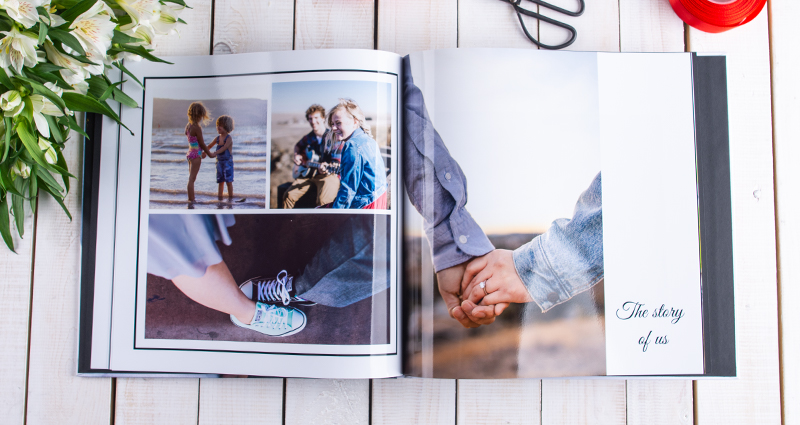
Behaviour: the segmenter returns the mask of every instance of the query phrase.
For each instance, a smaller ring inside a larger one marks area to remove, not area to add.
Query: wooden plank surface
[[[797,189],[800,184],[800,137],[800,86],[797,79],[800,74],[800,52],[794,44],[800,35],[800,28],[792,19],[800,14],[800,5],[796,2],[774,2],[769,4],[772,69],[772,96],[773,140],[776,204],[777,254],[780,323],[781,395],[784,425],[800,425],[800,405],[794,401],[800,399],[800,320],[795,304],[800,298],[800,264],[797,260],[800,254],[800,193]]]
[[[376,425],[434,424],[449,425],[456,423],[456,380],[449,379],[403,378],[373,380],[373,402],[371,424]]]
[[[0,274],[4,279],[0,286],[0,348],[0,410],[0,417],[11,423],[22,423],[24,419],[27,378],[29,315],[30,315],[34,236],[33,228],[34,216],[29,213],[22,240],[18,237],[15,226],[12,224],[16,254],[6,249],[4,243],[0,250]]]
[[[536,49],[537,47],[527,39],[518,21],[516,14],[511,6],[495,0],[459,0],[458,7],[458,47],[466,48],[483,47],[500,47],[531,48]],[[526,20],[527,29],[534,35],[538,34],[538,27],[535,21]]]
[[[257,52],[283,50],[291,50],[293,46],[294,6],[294,0],[273,0],[269,1],[253,0],[216,0],[214,7],[214,16],[213,54]]]
[[[628,380],[626,389],[627,421],[627,425],[653,425],[657,424],[672,425],[693,425],[693,386],[692,381],[684,380]]]
[[[286,379],[286,391],[285,424],[294,424],[329,423],[364,424],[369,424],[369,380],[298,379]]]
[[[71,193],[65,198],[65,203],[75,219],[70,221],[61,208],[51,197],[43,194],[39,201],[34,261],[27,399],[27,424],[50,424],[57,419],[60,423],[109,424],[111,416],[110,407],[111,403],[112,383],[110,378],[85,379],[77,377],[77,330],[79,306],[81,215],[80,181],[73,180]],[[63,152],[71,174],[81,176],[82,142],[79,135],[73,132]]]
[[[295,49],[350,48],[371,49],[375,48],[374,35],[374,26],[375,4],[373,0],[351,0],[347,1],[327,0],[296,0],[295,33]]]
[[[256,422],[261,425],[279,425],[283,423],[283,400],[284,380],[275,378],[205,378],[200,380],[200,386],[198,420],[198,425],[222,425],[229,424],[233,425],[250,423],[257,416]]]
[[[118,425],[159,424],[182,425],[196,425],[198,421],[198,400],[199,390],[198,379],[186,378],[116,378],[116,396],[114,424]]]
[[[689,29],[689,49],[700,52],[724,52],[727,56],[728,96],[732,185],[734,269],[738,374],[738,380],[703,380],[696,383],[696,423],[700,425],[711,424],[780,424],[780,399],[777,318],[776,250],[775,239],[769,45],[767,10],[745,26],[719,34],[711,34]]]
[[[621,425],[626,425],[626,382],[622,380],[542,380],[542,425],[565,424]]]
[[[457,0],[384,0],[379,3],[378,12],[377,39],[377,46],[379,50],[391,51],[401,55],[406,55],[412,52],[443,48],[451,48],[456,47],[458,34],[457,29],[457,18],[458,5]]]
[[[522,424],[537,425],[541,424],[541,380],[528,379],[502,380],[460,379],[457,383],[458,394],[457,409],[457,424],[461,425],[474,424]]]
[[[620,51],[627,52],[684,52],[684,24],[673,11],[668,1],[659,0],[619,0],[619,15]]]

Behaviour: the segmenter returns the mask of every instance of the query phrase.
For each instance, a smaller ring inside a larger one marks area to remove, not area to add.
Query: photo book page
[[[692,54],[615,54],[494,49],[449,49],[410,54],[404,61],[404,161],[416,158],[423,166],[407,167],[404,224],[405,375],[437,378],[525,378],[607,376],[673,376],[732,375],[707,366],[716,353],[704,342],[704,333],[716,334],[714,327],[704,328],[704,315],[715,313],[702,304],[704,286],[723,286],[732,300],[732,280],[715,281],[701,274],[700,188],[711,183],[698,172],[695,130],[695,66]],[[711,237],[702,242],[730,253],[730,246]],[[727,161],[727,141],[723,149],[703,154]],[[716,216],[730,224],[730,197],[727,212]]]
[[[123,108],[120,115],[125,126],[117,139],[103,140],[103,147],[117,152],[113,278],[108,329],[96,320],[92,336],[100,347],[109,334],[107,365],[99,355],[93,367],[121,371],[348,378],[396,376],[400,374],[398,287],[398,208],[399,157],[397,153],[400,57],[380,52],[344,51],[171,58],[175,65],[135,63],[126,66],[143,83],[143,89],[131,80],[124,84],[124,92],[141,103],[141,109]]]

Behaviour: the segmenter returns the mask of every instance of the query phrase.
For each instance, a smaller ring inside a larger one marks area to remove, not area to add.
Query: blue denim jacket
[[[377,142],[365,133],[361,128],[357,128],[352,134],[345,145],[341,161],[340,188],[331,208],[341,208],[360,209],[372,203],[387,191],[386,169]]]
[[[587,190],[582,193],[575,207],[572,219],[563,218],[554,221],[548,231],[515,250],[513,256],[516,270],[533,298],[543,311],[568,300],[575,295],[588,289],[604,278],[601,174],[598,173]]]

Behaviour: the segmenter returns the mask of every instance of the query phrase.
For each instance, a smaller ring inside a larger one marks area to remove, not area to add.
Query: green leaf
[[[43,188],[49,189],[48,192],[54,192],[59,194],[63,197],[62,193],[64,190],[50,173],[50,172],[37,167],[36,172],[38,173],[36,174],[44,183]]]
[[[24,230],[24,217],[25,219],[24,210],[24,197],[16,194],[6,195],[11,197],[12,202],[11,204],[14,217],[19,236],[23,238]],[[24,189],[23,185],[24,180],[20,178],[16,178],[14,182],[15,187],[21,193]]]
[[[88,94],[95,98],[99,98],[105,91],[108,87],[109,83],[104,76],[94,75],[87,80],[86,80],[89,86]]]
[[[181,5],[185,7],[190,8],[183,0],[161,0],[162,3],[173,3]]]
[[[39,31],[37,45],[41,45],[45,42],[48,32],[48,26],[46,25],[42,22],[40,22],[39,25]]]
[[[66,125],[71,129],[77,132],[83,136],[87,138],[89,138],[88,134],[86,134],[84,130],[77,123],[72,117],[67,117],[69,118]]]
[[[22,195],[16,188],[10,176],[11,172],[10,166],[8,169],[4,171],[0,170],[0,182],[5,190],[10,193],[15,193],[13,194]],[[22,180],[19,178],[15,180]]]
[[[56,149],[57,159],[57,164],[64,169],[68,169],[68,165],[60,149]],[[67,193],[69,192],[70,188],[69,177],[71,176],[61,174],[62,180]]]
[[[50,73],[55,71],[59,71],[66,68],[58,66],[51,63],[43,62],[37,64],[33,69],[36,73]]]
[[[50,194],[59,204],[62,208],[70,220],[72,220],[72,217],[63,201],[63,197],[57,193],[53,193],[49,187],[42,182],[44,181],[39,181],[39,187],[43,190]]]
[[[114,100],[115,100],[124,105],[133,108],[140,108],[137,102],[126,94],[117,88],[114,88],[113,94]]]
[[[30,183],[29,188],[29,196],[32,213],[35,217],[36,209],[36,202],[38,194],[38,188],[37,179],[33,173],[31,178],[29,179]]]
[[[5,242],[7,246],[11,251],[16,253],[15,249],[14,251],[13,240],[10,231],[9,212],[8,203],[7,199],[8,195],[7,194],[0,199],[0,234]]]
[[[132,134],[134,133],[126,126],[122,123],[119,117],[105,102],[101,102],[88,96],[77,93],[64,93],[62,97],[70,110],[77,111],[100,113],[114,119],[119,124],[128,130]]]
[[[138,83],[140,87],[144,88],[144,86],[139,79],[126,68],[124,66],[121,62],[114,62],[113,65],[120,69],[124,73],[132,78]]]
[[[85,55],[85,51],[75,36],[68,32],[60,29],[54,28],[50,28],[49,33],[50,37],[66,45],[76,52],[80,55]],[[96,0],[83,0],[86,1],[92,1],[93,4]]]
[[[16,89],[16,87],[11,81],[4,69],[0,68],[0,84],[1,84],[10,90],[12,90]]]
[[[84,0],[79,2],[62,13],[61,12],[61,17],[67,22],[66,26],[69,26],[75,19],[88,10],[98,1],[96,0]]]
[[[188,25],[187,22],[180,18],[179,19],[178,17],[177,22],[181,24]],[[187,6],[187,8],[191,8],[189,7]]]
[[[98,100],[103,101],[104,101],[110,97],[114,90],[118,85],[122,84],[122,81],[109,85],[99,98]]]
[[[50,129],[51,135],[55,140],[59,144],[64,142],[65,140],[62,133],[62,128],[58,124],[53,116],[48,115],[44,115]]]
[[[130,36],[116,29],[113,31],[112,44],[135,43],[145,42],[146,40],[139,38]]]
[[[29,126],[30,125],[26,120],[22,119],[17,121],[16,129],[20,139],[28,152],[34,160],[43,167],[47,168],[48,164],[40,147],[39,147],[37,138],[35,132],[31,133]]]
[[[155,56],[150,53],[151,51],[147,49],[143,46],[133,46],[124,44],[120,44],[117,48],[119,50],[136,54],[150,61],[155,62],[159,62],[163,63],[172,64],[172,63],[165,60],[159,58]]]
[[[5,162],[11,143],[12,128],[13,124],[10,117],[3,117],[6,131],[5,132],[5,141],[4,152],[2,156],[2,160],[0,160],[0,163]]]

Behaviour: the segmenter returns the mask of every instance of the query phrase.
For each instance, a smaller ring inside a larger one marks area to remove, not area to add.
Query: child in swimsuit
[[[209,149],[216,145],[217,147],[215,153],[217,161],[218,200],[223,201],[223,186],[227,184],[229,202],[233,202],[233,191],[232,184],[234,180],[234,165],[232,155],[232,146],[233,140],[230,135],[234,128],[234,121],[232,117],[225,115],[221,115],[216,121],[217,130],[219,134],[209,146]]]
[[[201,102],[192,102],[187,111],[188,121],[185,131],[189,145],[189,149],[186,155],[189,166],[190,173],[187,188],[189,207],[192,208],[195,200],[194,184],[199,171],[202,159],[200,153],[200,149],[207,155],[213,158],[216,155],[208,150],[203,140],[202,130],[201,125],[207,125],[210,120],[210,118],[207,110]]]

